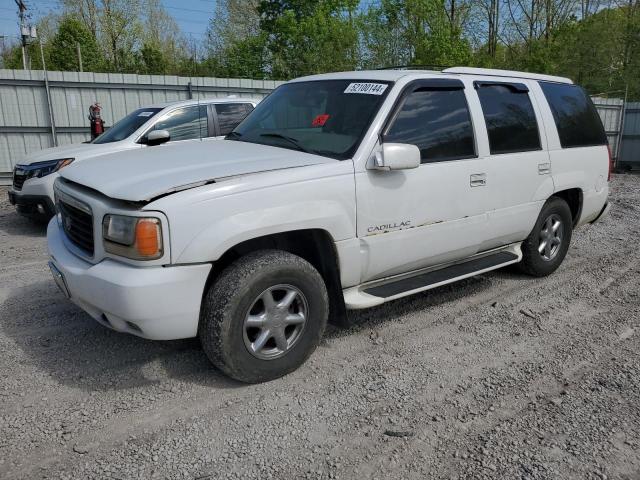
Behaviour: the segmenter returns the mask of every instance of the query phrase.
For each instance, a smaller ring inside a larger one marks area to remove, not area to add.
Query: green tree
[[[360,63],[365,68],[376,68],[410,64],[412,60],[412,49],[405,35],[405,17],[404,0],[382,0],[379,4],[373,5],[360,15],[358,19],[358,28],[361,40]]]
[[[80,20],[74,17],[67,15],[62,18],[59,24],[58,29],[53,38],[48,48],[49,54],[49,69],[56,70],[70,71],[79,69],[79,61],[77,53],[77,45],[80,46],[83,68],[86,71],[100,71],[103,67],[104,63],[104,59],[101,51],[94,36]]]
[[[252,78],[263,78],[265,74],[266,37],[260,29],[260,16],[257,9],[260,0],[217,0],[216,5],[216,10],[207,31],[206,42],[207,58],[205,62],[205,67],[209,74],[220,76]]]
[[[101,6],[99,20],[99,27],[101,43],[104,48],[106,58],[112,71],[121,72],[136,72],[136,52],[141,45],[144,31],[140,17],[141,5],[139,0],[101,0]]]
[[[363,57],[369,66],[387,66],[409,64],[444,66],[469,63],[472,52],[469,42],[463,35],[463,26],[468,10],[468,4],[451,0],[447,3],[443,0],[382,0],[381,4],[371,7],[363,16]]]
[[[176,22],[167,12],[159,0],[143,0],[143,7],[144,14],[143,23],[143,45],[140,51],[143,62],[142,69],[148,73],[173,73],[182,59],[188,56],[188,50],[187,43]]]
[[[145,43],[140,51],[141,64],[140,73],[151,74],[163,74],[167,73],[167,62],[162,50],[158,46],[157,44],[151,43]]]
[[[635,18],[631,31],[635,30],[635,34],[628,35],[629,12],[626,8],[606,9],[592,15],[581,21],[574,21],[565,25],[555,36],[548,58],[549,72],[570,77],[587,88],[592,93],[617,91],[620,96],[628,84],[630,96],[637,98],[640,96],[640,65],[634,60],[640,52],[640,41],[638,35],[640,31],[640,18]],[[630,49],[632,60],[624,58]]]
[[[407,29],[406,33],[409,44],[414,52],[413,63],[428,65],[440,65],[444,66],[466,64],[471,56],[471,49],[467,40],[463,38],[460,25],[456,22],[452,23],[447,16],[444,0],[405,0],[407,24]]]
[[[355,17],[358,0],[262,0],[258,9],[261,14],[260,28],[266,36],[266,46],[271,75],[277,79],[285,79],[308,74],[354,69],[358,63],[358,33]]]

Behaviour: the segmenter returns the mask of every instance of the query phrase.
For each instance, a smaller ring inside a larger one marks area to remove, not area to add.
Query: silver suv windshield
[[[280,86],[257,106],[254,111],[229,134],[226,139],[267,145],[297,150],[338,159],[350,159],[391,88],[391,82],[368,80],[321,80],[319,81],[295,82]]]
[[[105,144],[123,140],[127,138],[131,135],[146,122],[163,109],[161,108],[142,108],[132,112],[123,118],[102,134],[95,139],[92,143],[97,144]]]

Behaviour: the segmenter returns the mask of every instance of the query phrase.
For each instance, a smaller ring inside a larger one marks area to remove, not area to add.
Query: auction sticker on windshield
[[[382,95],[386,89],[388,85],[387,84],[373,83],[350,83],[343,93],[354,93],[363,94],[378,95]]]

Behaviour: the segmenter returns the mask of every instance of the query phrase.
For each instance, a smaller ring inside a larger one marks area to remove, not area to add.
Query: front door
[[[487,158],[478,158],[473,126],[463,83],[459,79],[419,80],[408,85],[401,96],[382,137],[384,142],[415,144],[421,150],[422,163],[418,168],[398,171],[380,171],[365,169],[356,172],[357,218],[357,234],[361,241],[362,265],[362,282],[386,277],[466,257],[477,252],[484,239],[487,217],[487,197],[486,188]]]

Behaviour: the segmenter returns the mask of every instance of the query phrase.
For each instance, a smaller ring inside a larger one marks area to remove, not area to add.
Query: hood
[[[22,158],[17,164],[24,165],[29,165],[33,163],[51,160],[55,160],[67,158],[86,158],[90,156],[98,155],[105,151],[105,145],[95,144],[75,144],[49,148],[31,153]]]
[[[85,161],[73,164],[61,170],[61,177],[98,191],[111,198],[132,201],[147,201],[164,194],[216,180],[224,177],[333,162],[338,160],[287,149],[243,142],[227,140],[219,140],[169,144],[137,150],[120,152],[89,159]]]

